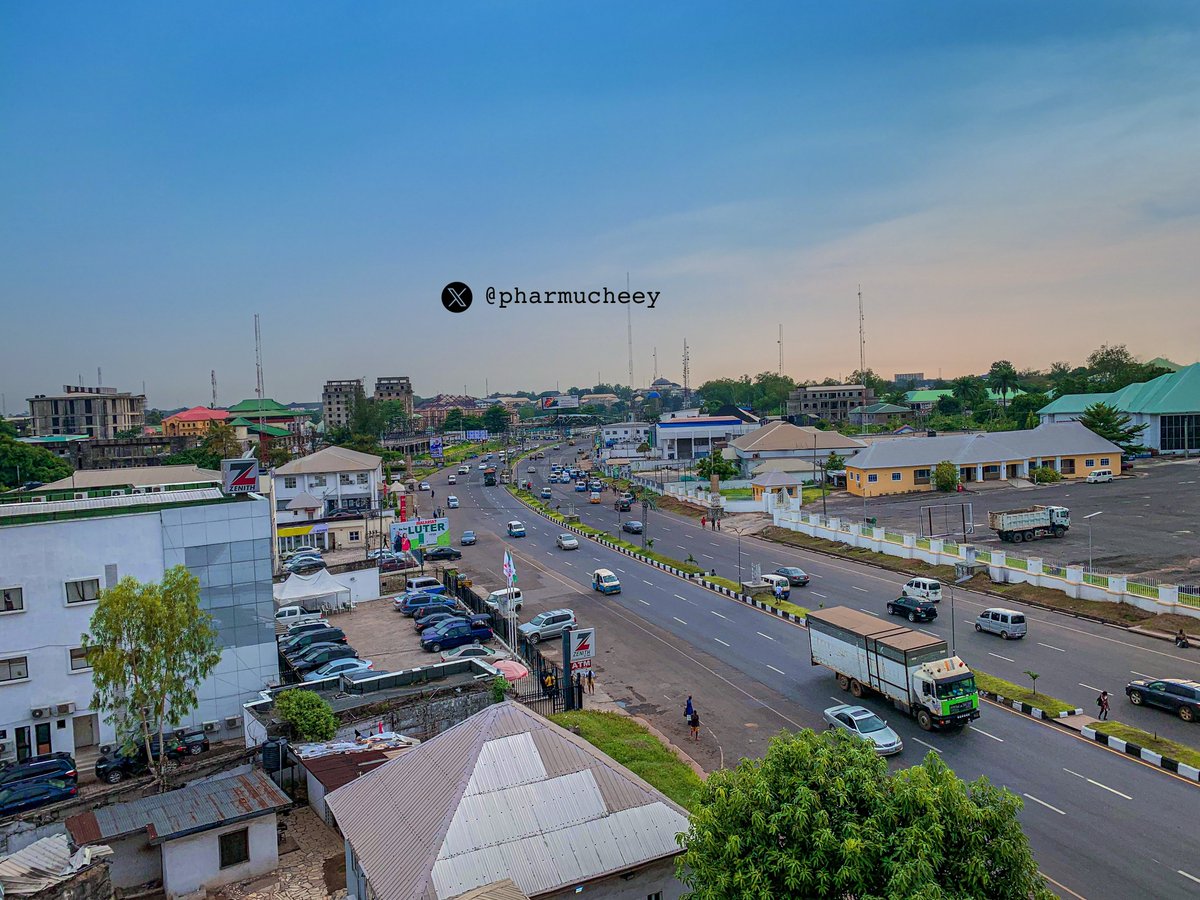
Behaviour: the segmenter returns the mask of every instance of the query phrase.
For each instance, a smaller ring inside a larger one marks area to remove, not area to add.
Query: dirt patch
[[[656,499],[656,505],[658,509],[697,519],[707,515],[708,511],[707,509],[687,503],[682,502],[674,498],[663,496]]]
[[[1177,614],[1160,614],[1138,623],[1142,628],[1171,634],[1175,634],[1180,628],[1194,640],[1200,639],[1200,620],[1187,615]]]
[[[347,886],[345,857],[344,853],[326,859],[323,866],[324,883],[326,891],[331,895]]]
[[[1115,603],[1074,599],[1059,591],[1025,584],[995,584],[984,574],[975,575],[969,585],[971,589],[1007,596],[1048,607],[1094,617],[1110,623],[1125,625],[1142,624],[1155,616],[1151,613],[1126,603]]]

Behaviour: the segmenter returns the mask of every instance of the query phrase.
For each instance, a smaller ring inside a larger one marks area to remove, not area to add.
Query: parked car
[[[319,548],[307,545],[304,545],[293,548],[282,555],[285,560],[298,556],[312,555],[313,556],[321,556],[321,552]]]
[[[509,521],[507,525],[507,534],[511,537],[526,537],[526,530],[524,525],[519,521]]]
[[[774,574],[782,576],[787,579],[790,585],[795,586],[807,586],[810,581],[810,577],[802,568],[791,566],[785,566],[775,569]]]
[[[858,738],[869,741],[879,755],[886,756],[901,752],[904,744],[898,734],[887,725],[886,721],[880,718],[873,712],[861,706],[839,705],[825,709],[823,716],[830,726],[846,732]]]
[[[566,550],[577,550],[579,547],[579,542],[575,535],[568,533],[561,533],[556,538],[556,544],[559,549]]]
[[[1097,469],[1089,473],[1085,479],[1087,483],[1101,483],[1112,482],[1114,477],[1111,469]]]
[[[292,659],[301,655],[308,646],[317,643],[344,643],[346,639],[344,632],[338,628],[328,627],[328,628],[310,631],[292,638],[280,645],[280,652],[288,659]]]
[[[299,635],[325,628],[332,627],[326,619],[322,618],[300,623],[289,627],[285,633],[279,635],[277,643],[281,643]]]
[[[418,615],[413,617],[414,628],[419,633],[452,619],[465,617],[463,611],[444,607],[427,609]]]
[[[424,553],[424,559],[437,561],[442,560],[449,560],[453,561],[461,559],[463,555],[461,551],[455,548],[446,546],[438,546]]]
[[[74,758],[67,752],[54,752],[29,757],[22,762],[11,762],[0,768],[0,788],[7,788],[20,784],[51,779],[67,781],[73,783],[77,781],[77,771]]]
[[[139,776],[149,771],[150,765],[148,761],[144,742],[140,738],[127,747],[121,747],[110,753],[102,755],[95,765],[95,775],[98,780],[114,785],[127,778]],[[168,759],[178,759],[191,754],[187,744],[182,740],[171,735],[164,735],[161,746],[157,735],[152,735],[150,759],[157,760],[164,751]]]
[[[1200,718],[1200,681],[1168,678],[1155,680],[1149,679],[1140,679],[1132,681],[1126,686],[1126,693],[1131,703],[1138,705],[1156,706],[1175,713],[1185,722],[1193,722]]]
[[[544,639],[556,637],[576,625],[576,617],[571,609],[557,609],[544,612],[535,616],[528,622],[521,624],[518,628],[518,632],[528,640],[535,644]]]
[[[206,732],[201,728],[194,728],[181,731],[176,734],[176,738],[183,742],[188,754],[193,756],[202,754],[210,749],[210,741]]]
[[[448,662],[461,659],[478,658],[486,662],[509,658],[509,654],[477,643],[461,645],[456,648],[442,652],[440,657],[442,662]]]
[[[327,568],[327,565],[323,559],[307,557],[290,560],[284,567],[292,574],[303,572]]]
[[[492,639],[493,633],[490,623],[490,618],[486,615],[475,615],[464,621],[449,621],[422,634],[421,639],[421,648],[429,652],[439,653],[443,650],[467,644],[484,642]]]
[[[1028,628],[1025,615],[1017,611],[1001,608],[990,608],[980,613],[975,623],[976,632],[988,632],[997,634],[1004,640],[1023,638],[1027,633]]]
[[[0,788],[0,815],[11,815],[34,809],[76,796],[78,791],[76,780],[56,779],[22,782]]]
[[[445,591],[445,586],[440,582],[438,578],[431,576],[415,576],[407,579],[406,584],[407,591],[417,591],[429,594],[443,594]]]
[[[456,608],[456,602],[454,598],[449,596],[418,593],[405,594],[403,601],[396,606],[397,610],[409,617],[413,617],[417,612],[432,607],[452,610]]]
[[[632,534],[641,534],[644,529],[643,523],[637,520],[627,520],[621,524],[621,531]]]
[[[899,615],[907,617],[910,622],[923,621],[931,621],[937,617],[937,608],[931,601],[902,596],[887,603],[887,612],[892,615]]]
[[[371,671],[372,667],[371,661],[357,658],[346,658],[329,662],[304,674],[304,682],[311,682],[318,681],[335,676]]]
[[[341,507],[332,510],[326,514],[325,519],[330,520],[340,520],[360,518],[363,516],[363,511],[355,509],[351,507]]]
[[[310,651],[294,661],[293,666],[297,673],[302,675],[336,660],[354,658],[359,655],[354,648],[348,645],[332,644]]]
[[[379,548],[368,551],[367,558],[373,560],[394,559],[398,559],[398,555],[395,550],[388,548]]]
[[[460,541],[461,545],[465,546],[469,545],[473,545],[477,543],[477,538],[476,533],[472,530],[465,530],[462,535]]]
[[[485,599],[485,606],[501,615],[507,615],[511,612],[519,612],[523,604],[523,596],[520,588],[514,588],[492,591]]]

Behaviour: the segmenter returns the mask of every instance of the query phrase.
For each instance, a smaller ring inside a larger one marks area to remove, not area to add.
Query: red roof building
[[[195,407],[175,414],[163,420],[163,432],[165,436],[202,436],[207,433],[210,423],[214,421],[224,422],[228,417],[228,411],[221,409],[216,409],[205,407]]]

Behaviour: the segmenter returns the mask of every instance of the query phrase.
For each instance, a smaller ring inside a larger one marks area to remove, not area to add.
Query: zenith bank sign
[[[578,673],[586,676],[587,672],[592,670],[595,654],[595,629],[590,627],[585,629],[577,629],[569,632],[569,667],[572,675]]]
[[[247,493],[257,491],[259,487],[259,462],[257,458],[222,459],[221,466],[223,491],[227,494]]]

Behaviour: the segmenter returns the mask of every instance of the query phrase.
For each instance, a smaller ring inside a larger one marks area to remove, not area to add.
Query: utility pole
[[[778,374],[782,376],[783,364],[783,336],[782,323],[779,326],[778,351],[779,355]]]
[[[211,387],[212,399],[210,408],[215,409],[217,406],[217,378],[216,380],[215,368],[211,372]]]
[[[630,390],[634,390],[633,361],[632,317],[631,315],[632,305],[627,305],[627,330],[628,352],[628,383]],[[629,274],[627,271],[627,294],[630,286]]]
[[[858,290],[859,333],[860,343],[860,379],[863,383],[864,388],[862,405],[865,409],[867,405],[866,401],[867,397],[865,351],[865,324],[861,286],[860,284]],[[867,434],[867,420],[865,412],[861,417],[861,434]]]

